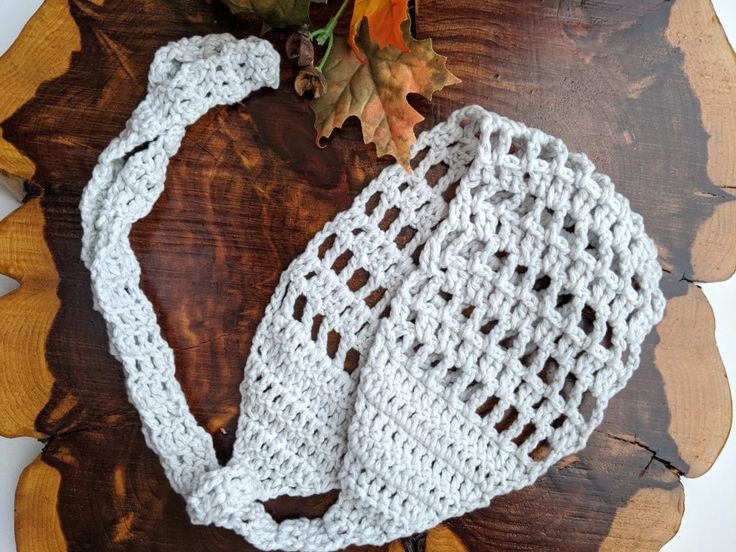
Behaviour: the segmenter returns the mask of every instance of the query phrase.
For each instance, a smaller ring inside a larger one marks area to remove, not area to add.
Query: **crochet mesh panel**
[[[644,231],[642,219],[584,155],[569,153],[561,140],[471,105],[420,136],[412,152],[415,168],[411,176],[394,164],[375,178],[348,209],[326,224],[282,276],[254,338],[241,389],[242,403],[233,457],[225,467],[218,464],[210,436],[193,418],[174,374],[174,355],[161,334],[152,305],[140,289],[140,268],[128,240],[132,224],[148,213],[163,189],[168,159],[177,152],[186,127],[215,105],[235,103],[262,86],[278,86],[278,55],[266,41],[214,35],[180,40],[159,50],[150,69],[148,94],[119,136],[103,151],[80,203],[84,231],[82,257],[91,274],[94,304],[107,323],[111,353],[122,362],[130,401],[139,411],[147,444],[157,453],[172,487],[185,498],[192,522],[231,528],[262,549],[321,551],[357,544],[379,544],[429,528],[441,521],[486,505],[493,497],[530,484],[561,457],[581,449],[600,420],[610,398],[623,387],[638,364],[642,341],[662,316],[664,306],[656,248]],[[321,518],[274,522],[261,502],[284,493],[307,495],[339,487],[339,501]]]

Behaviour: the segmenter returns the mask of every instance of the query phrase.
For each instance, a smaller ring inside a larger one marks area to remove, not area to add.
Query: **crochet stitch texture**
[[[233,457],[225,467],[218,464],[210,435],[195,422],[174,372],[174,354],[161,334],[152,305],[140,289],[140,267],[128,241],[131,225],[149,212],[163,189],[168,159],[177,152],[186,128],[213,106],[238,102],[260,87],[278,87],[279,56],[267,42],[256,38],[238,40],[227,34],[183,39],[159,50],[150,68],[148,93],[122,132],[102,153],[80,204],[84,232],[82,258],[91,273],[94,304],[107,323],[111,353],[122,362],[130,401],[139,411],[147,444],[158,455],[173,489],[185,498],[192,522],[229,527],[261,549],[327,551],[353,544],[379,544],[432,527],[443,520],[487,505],[493,497],[528,485],[562,457],[581,449],[600,420],[610,398],[623,387],[638,364],[642,341],[664,313],[656,248],[645,232],[642,219],[584,155],[569,153],[561,140],[471,105],[419,136],[412,153],[417,167],[411,175],[392,164],[370,183],[347,210],[328,222],[283,274],[254,338],[241,387],[242,401]],[[260,502],[282,494],[308,495],[339,487],[339,499],[321,519],[274,522]]]

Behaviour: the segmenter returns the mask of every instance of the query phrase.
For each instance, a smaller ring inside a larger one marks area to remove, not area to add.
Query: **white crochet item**
[[[233,457],[225,467],[218,464],[210,435],[193,419],[174,373],[174,354],[162,336],[152,306],[139,287],[140,268],[128,240],[132,224],[150,211],[163,188],[168,159],[177,152],[186,127],[215,105],[236,103],[261,86],[278,86],[279,56],[265,40],[214,35],[180,40],[159,50],[150,69],[148,94],[122,132],[101,155],[80,204],[84,232],[82,258],[91,272],[94,303],[107,322],[111,352],[123,365],[129,397],[140,413],[147,444],[157,453],[172,487],[186,499],[191,521],[230,528],[261,549],[328,551],[352,544],[379,544],[429,528],[441,521],[487,505],[493,497],[530,484],[560,458],[583,447],[611,397],[623,387],[638,364],[641,344],[665,309],[655,246],[645,233],[641,218],[584,155],[569,153],[561,140],[471,105],[419,137],[412,157],[424,156],[410,176],[397,165],[389,166],[357,197],[351,208],[328,222],[282,276],[253,341],[241,387],[242,401]],[[260,502],[283,494],[308,495],[339,487],[339,499],[321,519],[274,522]]]

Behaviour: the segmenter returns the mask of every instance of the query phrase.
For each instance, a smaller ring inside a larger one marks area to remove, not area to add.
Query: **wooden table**
[[[423,0],[416,24],[418,37],[430,37],[463,83],[440,92],[431,103],[414,101],[430,126],[462,104],[476,103],[564,138],[572,150],[585,151],[630,199],[659,247],[668,304],[665,318],[645,345],[641,366],[625,390],[611,402],[604,421],[584,450],[561,461],[535,484],[427,533],[385,546],[385,550],[656,550],[676,532],[684,509],[681,478],[701,475],[712,465],[725,441],[732,417],[727,380],[715,344],[712,312],[696,282],[727,279],[736,267],[736,205],[730,192],[736,185],[736,62],[708,0],[456,1]],[[92,309],[88,275],[79,259],[81,231],[77,203],[98,154],[118,132],[144,93],[148,66],[157,47],[185,35],[228,31],[240,36],[258,33],[257,23],[237,21],[219,6],[197,0],[131,2],[47,0],[0,62],[0,172],[28,192],[24,205],[0,224],[0,271],[21,281],[20,288],[0,299],[0,434],[45,439],[44,451],[24,472],[17,490],[16,529],[19,551],[147,550],[249,550],[241,538],[225,530],[190,525],[181,499],[170,490],[155,456],[144,445],[136,413],[127,402],[119,365],[108,353],[104,323]],[[280,90],[258,92],[243,105],[215,109],[191,128],[169,169],[167,188],[151,214],[135,226],[132,241],[143,268],[143,287],[157,309],[165,336],[175,349],[179,377],[196,417],[213,435],[222,460],[232,448],[242,367],[255,329],[279,275],[325,221],[344,208],[386,161],[362,143],[357,124],[348,124],[323,151],[314,146],[313,118],[306,103],[295,96],[285,62]],[[336,493],[306,499],[279,498],[268,505],[277,519],[323,512]],[[286,35],[273,32],[267,36],[282,48]],[[324,20],[324,6],[314,6],[317,21]]]

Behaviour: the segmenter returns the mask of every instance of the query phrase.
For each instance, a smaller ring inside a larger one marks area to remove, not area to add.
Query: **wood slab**
[[[729,432],[731,413],[728,383],[715,343],[712,312],[696,282],[726,279],[736,269],[736,108],[736,62],[708,0],[457,1],[423,0],[415,28],[419,38],[429,37],[463,84],[441,91],[432,102],[411,99],[426,119],[419,128],[428,128],[461,105],[475,103],[563,138],[572,150],[585,151],[631,201],[657,243],[665,273],[663,287],[669,300],[665,318],[644,346],[641,365],[624,391],[611,402],[604,421],[583,451],[562,460],[532,487],[495,499],[489,507],[449,521],[434,530],[380,547],[391,552],[483,550],[656,550],[676,533],[683,511],[682,476],[700,476],[713,464]],[[120,366],[109,354],[103,319],[92,310],[89,277],[79,258],[81,231],[77,204],[99,153],[119,131],[145,92],[147,68],[157,47],[182,36],[228,31],[240,37],[259,33],[259,22],[236,19],[218,4],[197,0],[130,2],[46,0],[0,63],[0,177],[28,195],[24,205],[0,224],[0,271],[18,280],[21,287],[0,299],[0,433],[45,438],[43,454],[24,472],[17,491],[16,528],[19,551],[153,550],[240,551],[252,549],[231,531],[189,524],[182,499],[170,490],[155,456],[145,447],[136,413],[126,400]],[[326,149],[316,148],[310,107],[293,92],[290,69],[283,62],[280,90],[259,92],[240,105],[213,110],[191,128],[169,170],[166,190],[149,216],[135,225],[131,241],[143,267],[143,288],[154,303],[166,338],[175,350],[178,374],[196,418],[213,434],[221,461],[230,455],[239,403],[238,386],[253,334],[281,272],[321,226],[343,208],[387,162],[363,144],[355,121],[334,135]],[[336,492],[310,499],[279,498],[267,505],[277,519],[321,513],[336,498]],[[314,5],[314,21],[325,22],[335,6]],[[267,35],[281,50],[287,35],[273,31]]]

